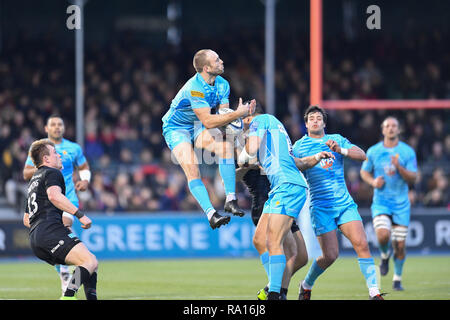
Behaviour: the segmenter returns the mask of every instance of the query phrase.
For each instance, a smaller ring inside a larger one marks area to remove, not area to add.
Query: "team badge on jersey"
[[[333,165],[334,161],[332,158],[328,158],[330,159],[322,159],[320,162],[320,166],[324,169],[328,171],[328,170],[332,170]]]
[[[389,164],[386,164],[383,168],[384,171],[387,176],[391,176],[395,175],[396,171],[396,170],[395,166],[391,163],[387,163]]]

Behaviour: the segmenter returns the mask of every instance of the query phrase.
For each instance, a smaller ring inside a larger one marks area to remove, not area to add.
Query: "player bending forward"
[[[24,224],[30,228],[29,234],[31,247],[35,255],[40,259],[52,265],[58,264],[65,265],[75,265],[76,267],[61,299],[65,300],[76,299],[75,295],[81,285],[83,285],[87,300],[97,300],[96,288],[97,284],[97,273],[98,263],[96,258],[70,229],[63,224],[62,213],[67,212],[77,217],[82,225],[82,228],[87,229],[91,227],[91,220],[81,212],[77,208],[65,195],[65,182],[61,172],[62,164],[61,157],[56,151],[54,143],[45,138],[34,142],[30,148],[29,154],[37,170],[33,175],[28,185],[27,202],[28,211],[24,217]]]

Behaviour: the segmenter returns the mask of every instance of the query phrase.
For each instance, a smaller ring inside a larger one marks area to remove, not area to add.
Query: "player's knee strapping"
[[[392,240],[395,241],[405,241],[408,233],[408,227],[404,226],[397,226],[393,228],[392,233]]]
[[[390,218],[388,216],[384,215],[380,215],[373,218],[373,226],[375,230],[380,229],[384,229],[391,230],[392,223]]]

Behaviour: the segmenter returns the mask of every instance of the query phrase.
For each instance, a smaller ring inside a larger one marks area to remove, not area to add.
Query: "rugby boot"
[[[214,229],[218,228],[223,225],[228,224],[230,220],[230,217],[228,216],[222,216],[216,212],[214,212],[214,213],[209,221],[211,228]]]
[[[370,297],[369,296],[369,300],[386,300],[382,297],[387,293],[381,293],[374,296]]]
[[[232,200],[225,203],[224,208],[225,212],[227,212],[232,214],[235,216],[243,217],[245,213],[242,209],[239,208],[238,204],[236,199],[234,200]]]
[[[258,291],[257,296],[257,300],[267,300],[268,292],[268,288],[266,285],[266,287]]]
[[[391,253],[389,253],[388,257],[385,259],[381,258],[381,261],[379,266],[380,270],[381,277],[382,276],[384,276],[388,274],[389,270],[389,261]]]
[[[404,288],[403,288],[400,280],[397,280],[393,281],[393,290],[398,291],[404,291]]]
[[[299,293],[298,300],[310,300],[311,298],[311,290],[305,289],[300,283],[300,289]]]

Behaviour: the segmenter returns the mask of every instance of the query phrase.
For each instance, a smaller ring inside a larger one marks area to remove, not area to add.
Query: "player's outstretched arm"
[[[333,154],[331,152],[323,151],[311,156],[309,156],[301,158],[294,158],[297,168],[301,171],[303,171],[311,168],[318,164],[322,159],[335,158]]]
[[[203,124],[207,129],[215,128],[223,126],[241,117],[246,116],[253,113],[255,109],[257,101],[253,100],[249,103],[245,104],[242,103],[242,98],[239,98],[239,104],[237,109],[233,112],[225,114],[211,114],[211,109],[206,107],[204,108],[197,108],[193,109],[195,113],[198,118]]]

